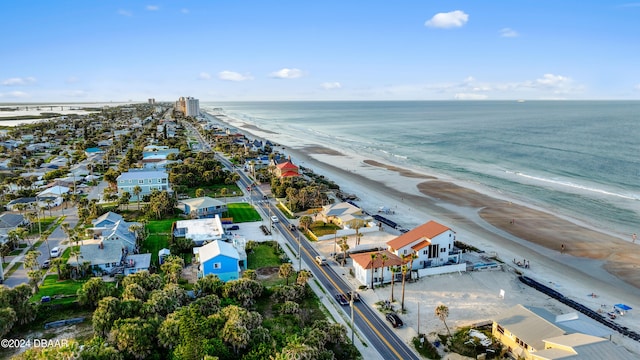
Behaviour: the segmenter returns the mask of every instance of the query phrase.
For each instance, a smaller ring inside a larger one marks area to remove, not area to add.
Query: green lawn
[[[227,205],[228,210],[223,217],[232,217],[235,224],[236,223],[247,222],[260,221],[261,219],[259,213],[255,210],[251,204],[247,203],[231,203]]]
[[[281,266],[280,256],[274,251],[275,249],[267,243],[261,243],[257,244],[253,251],[247,254],[247,263],[248,269],[258,269],[264,267]]]
[[[173,218],[160,220],[154,220],[150,221],[147,225],[147,229],[150,234],[167,234],[171,232],[171,228],[173,223],[179,220],[185,220],[182,218],[177,217]]]
[[[85,280],[68,280],[58,281],[58,275],[56,274],[46,275],[44,282],[39,288],[39,292],[32,296],[30,300],[34,302],[39,302],[42,296],[49,296],[53,298],[56,295],[75,295],[78,289],[84,284]],[[76,298],[74,297],[55,300],[51,300],[57,303],[73,302]]]
[[[316,221],[310,226],[310,230],[318,237],[330,234],[334,234],[336,231],[340,229],[340,227],[334,224],[330,223],[325,223],[320,221]]]
[[[158,264],[158,253],[161,249],[169,247],[168,243],[169,237],[168,235],[159,235],[149,235],[143,243],[142,248],[142,253],[151,253],[151,265]]]

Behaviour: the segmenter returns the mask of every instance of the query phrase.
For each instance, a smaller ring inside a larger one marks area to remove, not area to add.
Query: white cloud
[[[76,83],[80,81],[79,80],[78,78],[74,76],[72,76],[68,77],[65,81],[65,83],[70,84]]]
[[[239,82],[240,81],[251,80],[254,78],[249,74],[241,74],[237,72],[229,71],[225,70],[218,73],[218,77],[220,80],[231,81]]]
[[[159,10],[159,7],[155,5],[147,5],[146,8],[146,10],[151,11],[155,11]]]
[[[122,9],[119,9],[118,12],[119,15],[129,17],[133,16],[133,13],[130,11]]]
[[[499,31],[501,37],[518,37],[519,35],[515,30],[508,28],[504,28]]]
[[[483,100],[488,99],[488,95],[484,94],[470,93],[458,93],[453,97],[457,100]]]
[[[443,13],[438,13],[432,17],[432,18],[425,22],[425,26],[435,28],[448,28],[461,27],[467,23],[469,15],[460,10],[456,10],[451,12]]]
[[[189,13],[189,9],[183,8],[179,11],[183,14],[187,14]]]
[[[198,75],[198,79],[203,80],[207,80],[211,79],[211,75],[209,73],[205,72],[202,72]]]
[[[303,76],[303,74],[302,70],[294,68],[291,69],[287,68],[283,68],[283,69],[273,72],[270,75],[271,77],[283,79],[292,79],[299,78]]]
[[[13,78],[10,78],[3,81],[2,84],[6,86],[18,86],[31,84],[36,82],[36,79],[33,77],[19,78],[21,77],[17,77]]]
[[[343,86],[338,82],[325,82],[320,85],[323,89],[328,90],[335,89],[339,89]]]
[[[13,92],[4,93],[0,93],[0,98],[26,98],[30,97],[29,94],[21,91],[11,91]]]

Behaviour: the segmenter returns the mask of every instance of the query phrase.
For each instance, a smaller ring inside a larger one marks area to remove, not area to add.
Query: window
[[[157,179],[157,183],[161,183],[161,179]]]
[[[166,178],[162,178],[161,181],[163,184],[166,183],[167,183],[167,179]]]
[[[144,180],[140,179],[139,181],[138,179],[138,184],[144,184]]]
[[[129,179],[128,182],[130,185],[132,183],[132,179]]]
[[[215,263],[213,265],[214,270],[215,269],[221,269],[221,263],[219,262]]]
[[[499,325],[498,324],[496,329],[499,333],[504,334],[504,329]]]
[[[107,262],[105,265],[106,268],[109,268],[110,266],[109,262],[108,264]]]
[[[441,248],[440,251],[442,253],[446,252],[447,249],[445,248]]]

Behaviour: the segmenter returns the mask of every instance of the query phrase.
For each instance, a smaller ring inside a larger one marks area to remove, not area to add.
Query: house
[[[391,282],[393,274],[390,269],[391,267],[403,265],[402,259],[396,255],[386,250],[383,251],[379,251],[353,254],[349,255],[353,261],[354,274],[356,279],[364,285],[371,286],[371,277],[373,271],[373,280],[374,284],[388,283]],[[401,279],[401,274],[396,272],[396,280]],[[387,258],[384,262],[384,269],[382,268],[383,264],[383,253]],[[374,257],[372,260],[372,254]]]
[[[273,161],[273,165],[275,165],[274,173],[277,177],[281,179],[286,178],[296,177],[300,176],[298,166],[294,165],[289,158],[283,161],[277,160],[274,157]]]
[[[416,254],[413,264],[412,270],[414,270],[459,263],[460,252],[454,250],[455,232],[446,226],[433,221],[429,221],[387,242],[388,250],[399,257]]]
[[[49,208],[61,205],[62,203],[62,198],[58,196],[45,196],[41,197],[25,197],[12,200],[6,205],[7,210],[14,211],[20,211],[22,206],[25,208]]]
[[[70,189],[68,187],[56,185],[46,189],[37,194],[38,199],[39,198],[48,197],[61,197],[65,194],[69,193]]]
[[[148,271],[151,263],[151,253],[146,253],[144,254],[136,254],[128,255],[125,261],[124,276],[142,271]]]
[[[117,177],[118,193],[128,192],[133,195],[135,186],[139,186],[141,189],[140,196],[148,195],[154,190],[171,192],[168,178],[170,177],[166,171],[158,170],[130,170],[123,173]]]
[[[137,251],[136,234],[135,232],[130,231],[132,225],[141,225],[138,223],[125,221],[121,215],[113,212],[108,212],[93,220],[92,221],[93,227],[86,229],[88,233],[92,234],[94,239],[99,239],[106,242],[115,241],[122,243],[129,253],[133,253]]]
[[[189,220],[181,220],[174,223],[172,233],[174,237],[183,237],[192,240],[196,246],[200,246],[207,242],[209,242],[222,239],[225,232],[219,216],[215,215],[213,218],[209,218]]]
[[[530,360],[581,359],[629,359],[634,357],[625,349],[617,346],[608,340],[601,337],[580,333],[568,333],[561,325],[555,324],[548,320],[555,317],[544,309],[526,307],[522,305],[515,305],[493,320],[492,329],[492,335],[506,347],[514,357]]]
[[[141,271],[148,271],[150,266],[151,258],[151,254],[133,254],[129,252],[125,244],[121,241],[86,240],[80,247],[80,253],[78,257],[71,256],[67,263],[73,266],[84,263],[88,263],[91,265],[93,272],[98,274],[102,273],[113,274],[123,273],[126,275],[135,273]]]
[[[9,212],[5,212],[0,215],[0,235],[7,235],[10,231],[19,227],[20,226],[29,224],[28,222],[22,214],[11,213]]]
[[[222,216],[223,213],[227,211],[227,206],[224,202],[205,196],[206,197],[192,198],[178,201],[179,208],[180,206],[185,214],[192,218],[210,218],[216,215]]]
[[[210,274],[217,275],[223,281],[235,280],[239,279],[241,268],[239,256],[237,249],[230,243],[219,240],[208,243],[200,248],[194,249],[194,253],[197,253],[197,257],[200,264],[198,276],[203,277]]]
[[[348,202],[343,202],[339,203],[333,204],[323,206],[322,210],[320,214],[325,222],[333,223],[344,228],[351,228],[353,229],[362,227],[372,220],[370,216],[363,213],[362,209]]]

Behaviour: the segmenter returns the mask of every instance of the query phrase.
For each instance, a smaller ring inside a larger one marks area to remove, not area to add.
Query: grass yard
[[[147,225],[147,229],[150,234],[168,234],[171,232],[171,228],[173,223],[180,220],[185,220],[182,218],[177,217],[173,218],[160,220],[151,220]]]
[[[340,229],[340,227],[332,223],[325,223],[321,221],[316,221],[310,226],[310,230],[318,237],[330,234],[334,234],[336,231]]]
[[[58,281],[58,275],[56,274],[46,275],[45,279],[40,287],[38,292],[30,298],[30,301],[39,303],[42,296],[49,296],[52,298],[52,302],[57,303],[66,303],[75,301],[75,297],[71,297],[60,299],[53,299],[54,296],[59,295],[76,295],[77,290],[84,284],[85,280],[68,280]]]
[[[151,264],[153,265],[158,264],[158,251],[164,248],[168,248],[168,244],[169,236],[167,235],[159,235],[149,235],[142,245],[142,253],[151,253]]]
[[[223,217],[232,217],[235,224],[236,223],[247,222],[260,221],[261,217],[251,204],[247,203],[229,203],[227,206],[228,210]]]
[[[269,244],[274,242],[266,242],[257,244],[251,252],[247,254],[247,265],[248,269],[253,269],[253,270],[265,267],[281,266],[280,255],[276,253],[275,249]]]

